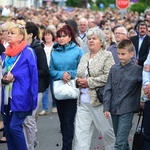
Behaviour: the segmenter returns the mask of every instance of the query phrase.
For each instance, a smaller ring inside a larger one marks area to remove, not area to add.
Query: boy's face
[[[124,65],[128,64],[131,60],[131,59],[134,55],[134,52],[130,52],[126,49],[119,49],[117,50],[118,54],[118,57],[122,65]]]

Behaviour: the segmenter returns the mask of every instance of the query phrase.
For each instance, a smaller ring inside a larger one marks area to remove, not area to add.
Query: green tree
[[[89,2],[91,4],[91,8],[94,10],[98,10],[99,8],[100,3],[103,3],[105,8],[103,9],[106,9],[109,5],[110,4],[115,4],[116,2],[116,0],[96,0],[96,4],[97,5],[93,4],[92,0],[67,0],[66,4],[68,5],[66,6],[75,7],[86,7],[86,3]],[[149,5],[150,8],[150,0],[139,0],[139,1],[131,6],[129,10],[134,11],[138,11],[139,13],[144,11]]]
[[[135,12],[135,11],[140,12],[138,13],[144,12],[145,9],[149,6],[150,6],[150,1],[148,0],[139,0],[138,2],[132,5],[131,6],[129,10]]]
[[[79,7],[80,1],[81,0],[67,0],[66,5],[72,7]]]
[[[109,4],[115,4],[115,0],[108,0],[110,1],[102,0],[97,0],[96,3],[99,8],[99,4],[102,3],[104,4],[105,8],[109,6]]]
[[[150,7],[150,0],[139,0],[140,3],[144,3],[148,6]]]

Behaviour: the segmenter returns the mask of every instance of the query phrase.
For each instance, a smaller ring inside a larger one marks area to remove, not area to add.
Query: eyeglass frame
[[[127,34],[119,32],[114,32],[115,35],[122,35],[120,34],[125,35]]]

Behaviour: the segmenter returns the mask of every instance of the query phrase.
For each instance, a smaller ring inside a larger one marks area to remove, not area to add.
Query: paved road
[[[59,124],[59,120],[57,114],[54,114],[50,113],[49,115],[45,116],[39,116],[37,124],[38,130],[37,135],[39,143],[36,147],[35,150],[61,150],[61,136]],[[101,137],[97,131],[95,130],[94,134],[92,139],[91,150],[104,150],[103,145],[101,138]],[[137,121],[137,113],[134,118],[133,125],[133,127],[129,136],[129,141],[131,147],[132,144],[133,134],[135,129],[135,125]],[[0,150],[7,150],[7,148],[6,144],[0,144]],[[0,131],[0,136],[2,136],[2,134]]]

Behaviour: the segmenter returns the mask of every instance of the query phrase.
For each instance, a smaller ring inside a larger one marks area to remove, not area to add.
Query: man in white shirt
[[[150,38],[147,34],[148,30],[147,25],[145,22],[140,22],[137,27],[138,33],[138,35],[136,36],[131,37],[130,39],[135,47],[136,53],[136,60],[137,64],[141,65],[142,67],[143,65],[143,64],[146,59],[150,49]]]

